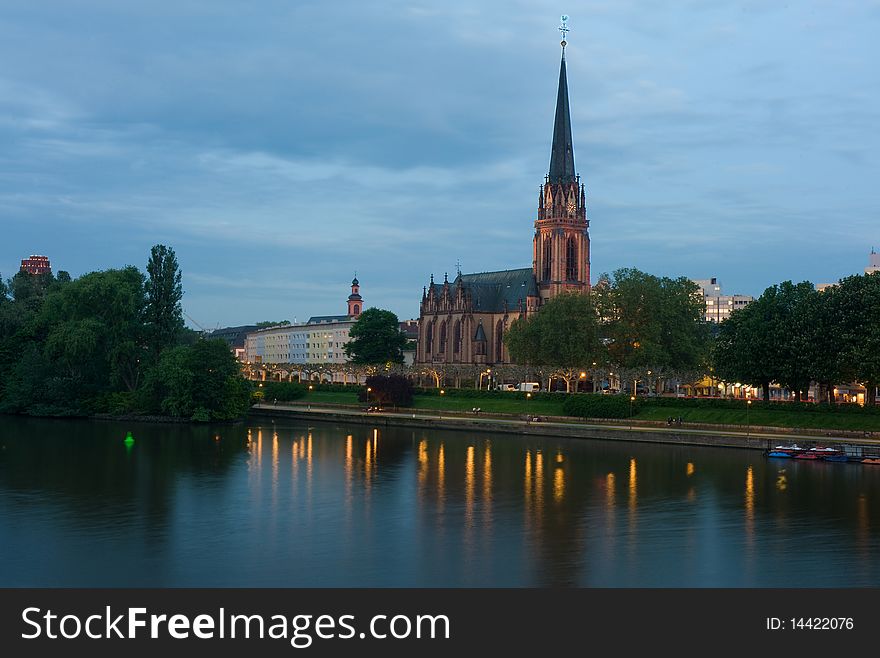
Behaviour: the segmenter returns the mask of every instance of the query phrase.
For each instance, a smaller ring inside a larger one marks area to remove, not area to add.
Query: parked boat
[[[765,455],[769,458],[776,458],[789,459],[793,457],[792,453],[780,450],[771,450]]]
[[[868,457],[861,460],[862,465],[863,464],[873,464],[880,465],[880,457]]]

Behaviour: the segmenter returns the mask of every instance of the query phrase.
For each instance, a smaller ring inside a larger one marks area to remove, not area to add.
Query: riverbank
[[[323,422],[341,422],[384,426],[488,432],[532,436],[557,437],[736,448],[764,450],[781,442],[796,441],[807,444],[880,446],[880,433],[815,431],[806,431],[773,427],[751,427],[744,431],[739,427],[710,427],[686,424],[670,426],[652,421],[634,421],[626,423],[558,417],[551,418],[543,417],[538,421],[525,419],[521,416],[494,414],[468,414],[445,411],[427,414],[424,410],[368,412],[361,409],[341,406],[287,403],[289,404],[258,404],[251,409],[254,415],[294,418]]]
[[[668,417],[680,418],[689,426],[707,427],[711,429],[731,429],[745,431],[749,428],[764,427],[808,433],[853,433],[858,436],[865,432],[873,433],[880,439],[880,414],[860,413],[860,409],[839,408],[833,411],[810,406],[806,407],[785,403],[775,403],[770,406],[755,404],[750,407],[723,404],[723,400],[716,400],[720,405],[700,404],[708,401],[649,398],[640,400],[614,423],[627,425],[631,415],[634,422],[649,421],[664,426]],[[521,417],[527,414],[565,419],[572,417],[565,410],[566,394],[542,394],[532,399],[527,399],[514,393],[486,397],[466,395],[464,391],[447,390],[447,395],[415,394],[411,410],[423,413],[457,413],[469,414],[472,408],[479,407],[487,414]],[[333,407],[340,405],[356,409],[364,406],[356,391],[316,391],[309,391],[302,397],[284,401],[293,404],[308,404]],[[587,412],[586,417],[596,417]]]

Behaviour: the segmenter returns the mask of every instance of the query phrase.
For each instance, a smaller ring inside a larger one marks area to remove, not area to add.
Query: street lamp
[[[528,402],[532,396],[531,392],[527,392],[526,396],[527,404],[527,423],[530,423],[531,419],[530,413],[529,410],[529,406]]]
[[[630,429],[632,429],[633,423],[633,413],[635,397],[633,394],[631,397],[630,395]]]
[[[747,439],[750,438],[750,415],[749,413],[752,402],[751,400],[747,400]]]

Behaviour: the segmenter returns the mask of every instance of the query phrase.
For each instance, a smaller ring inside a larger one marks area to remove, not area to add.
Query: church
[[[430,284],[424,288],[421,302],[417,362],[424,364],[474,364],[491,365],[512,363],[504,341],[504,333],[513,321],[534,312],[547,300],[563,292],[588,292],[590,288],[590,243],[585,203],[585,187],[575,169],[565,58],[565,43],[563,39],[549,171],[540,190],[534,227],[531,267],[469,274],[458,273],[453,281],[435,282],[432,274]]]

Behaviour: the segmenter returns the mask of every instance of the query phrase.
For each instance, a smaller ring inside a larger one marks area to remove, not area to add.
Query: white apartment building
[[[754,301],[754,297],[746,295],[724,295],[720,282],[714,277],[709,279],[693,280],[701,289],[705,308],[705,321],[719,323],[728,318],[733,311],[744,307]]]

